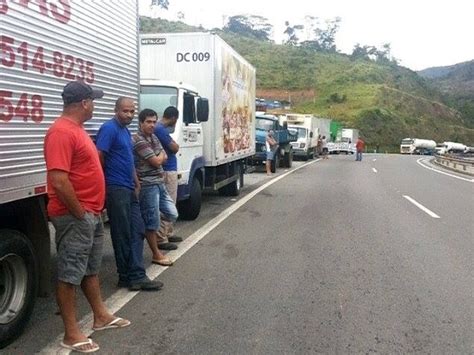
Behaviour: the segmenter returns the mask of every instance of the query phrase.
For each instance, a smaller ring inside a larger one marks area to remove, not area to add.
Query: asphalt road
[[[166,286],[157,293],[117,292],[113,255],[110,244],[106,251],[102,274],[104,298],[118,310],[117,314],[133,321],[129,328],[92,333],[92,338],[101,345],[101,354],[184,354],[363,353],[473,353],[474,335],[473,279],[474,182],[438,173],[419,165],[418,157],[391,155],[366,155],[361,163],[353,161],[353,156],[338,156],[306,165],[300,162],[294,165],[301,168],[280,179],[282,173],[272,179],[259,172],[246,176],[247,185],[238,200],[208,195],[199,220],[178,224],[179,234],[187,238],[180,249],[188,249],[169,269],[149,268]],[[61,334],[62,324],[53,298],[39,299],[27,331],[13,344],[5,349],[6,353],[53,351],[56,339]],[[80,319],[89,313],[82,295],[78,301]],[[276,181],[255,194],[256,189],[271,181]],[[220,214],[221,224],[211,224]]]

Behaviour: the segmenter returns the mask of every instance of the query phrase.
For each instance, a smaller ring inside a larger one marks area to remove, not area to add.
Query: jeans
[[[177,196],[178,180],[177,171],[165,171],[164,176],[164,183],[167,191],[176,206]],[[173,226],[173,222],[169,221],[168,222],[165,218],[161,218],[160,228],[158,232],[158,243],[164,243],[168,242],[168,237],[172,236],[174,230]]]
[[[357,151],[356,154],[356,161],[362,161],[362,151]]]
[[[160,227],[160,211],[164,218],[164,219],[170,222],[175,222],[178,217],[178,213],[176,208],[175,203],[168,193],[165,184],[161,183],[162,184],[146,185],[142,186],[140,192],[140,207],[142,215],[145,221],[145,226],[146,230],[158,231]]]
[[[141,216],[139,204],[134,191],[128,188],[117,186],[107,186],[106,191],[106,202],[107,212],[109,219],[112,241],[114,250],[117,269],[119,276],[119,281],[124,282],[131,283],[142,280],[146,277],[143,259],[144,233],[144,228],[143,221]]]

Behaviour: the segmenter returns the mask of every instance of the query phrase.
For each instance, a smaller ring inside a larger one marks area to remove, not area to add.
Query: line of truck
[[[440,155],[451,153],[466,153],[471,151],[471,148],[461,143],[453,142],[447,142],[437,143],[433,140],[422,139],[416,138],[405,138],[401,140],[400,149],[400,154],[412,154],[431,155],[435,153]]]

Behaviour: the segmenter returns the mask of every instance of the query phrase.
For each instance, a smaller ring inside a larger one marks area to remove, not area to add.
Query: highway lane
[[[120,310],[119,314],[132,319],[133,325],[127,329],[91,334],[101,345],[103,353],[263,353],[404,352],[469,353],[472,340],[472,236],[466,234],[473,222],[464,225],[463,219],[437,210],[434,197],[425,197],[425,187],[413,183],[418,176],[429,180],[424,182],[438,187],[439,174],[428,174],[409,157],[367,155],[362,163],[355,163],[350,156],[335,157],[312,164],[286,177],[259,193],[199,242],[159,277],[166,285],[160,293],[140,293]],[[52,325],[47,334],[34,343],[36,332],[31,331],[9,350],[27,352],[40,349],[46,340],[52,341],[61,329],[59,317],[48,314],[43,317]],[[182,235],[187,236],[234,202],[229,199],[209,198],[207,211],[198,224],[187,223],[179,227]],[[467,196],[469,184],[465,193],[449,195],[449,187],[440,194],[446,204],[464,203],[464,207],[453,207],[457,212],[474,207]],[[441,214],[441,219],[433,219],[403,198],[406,193]],[[106,295],[113,293],[113,269],[105,273]],[[247,187],[246,193],[268,180],[255,174],[250,180],[255,185]],[[113,260],[106,260],[106,269],[113,267]],[[449,228],[449,239],[445,234]]]

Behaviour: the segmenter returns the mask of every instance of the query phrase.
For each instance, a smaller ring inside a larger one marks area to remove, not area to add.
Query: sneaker
[[[157,280],[151,280],[147,277],[137,282],[130,283],[129,288],[130,291],[138,291],[142,290],[147,291],[156,291],[160,290],[163,286],[163,283]]]
[[[119,280],[117,284],[117,287],[120,288],[128,288],[129,286],[129,285],[128,281],[123,280]]]
[[[159,243],[158,246],[159,249],[162,250],[176,250],[177,248],[178,247],[174,244],[170,243]]]
[[[183,241],[183,238],[176,236],[170,236],[169,238],[168,236],[168,241],[172,243],[178,243]]]

